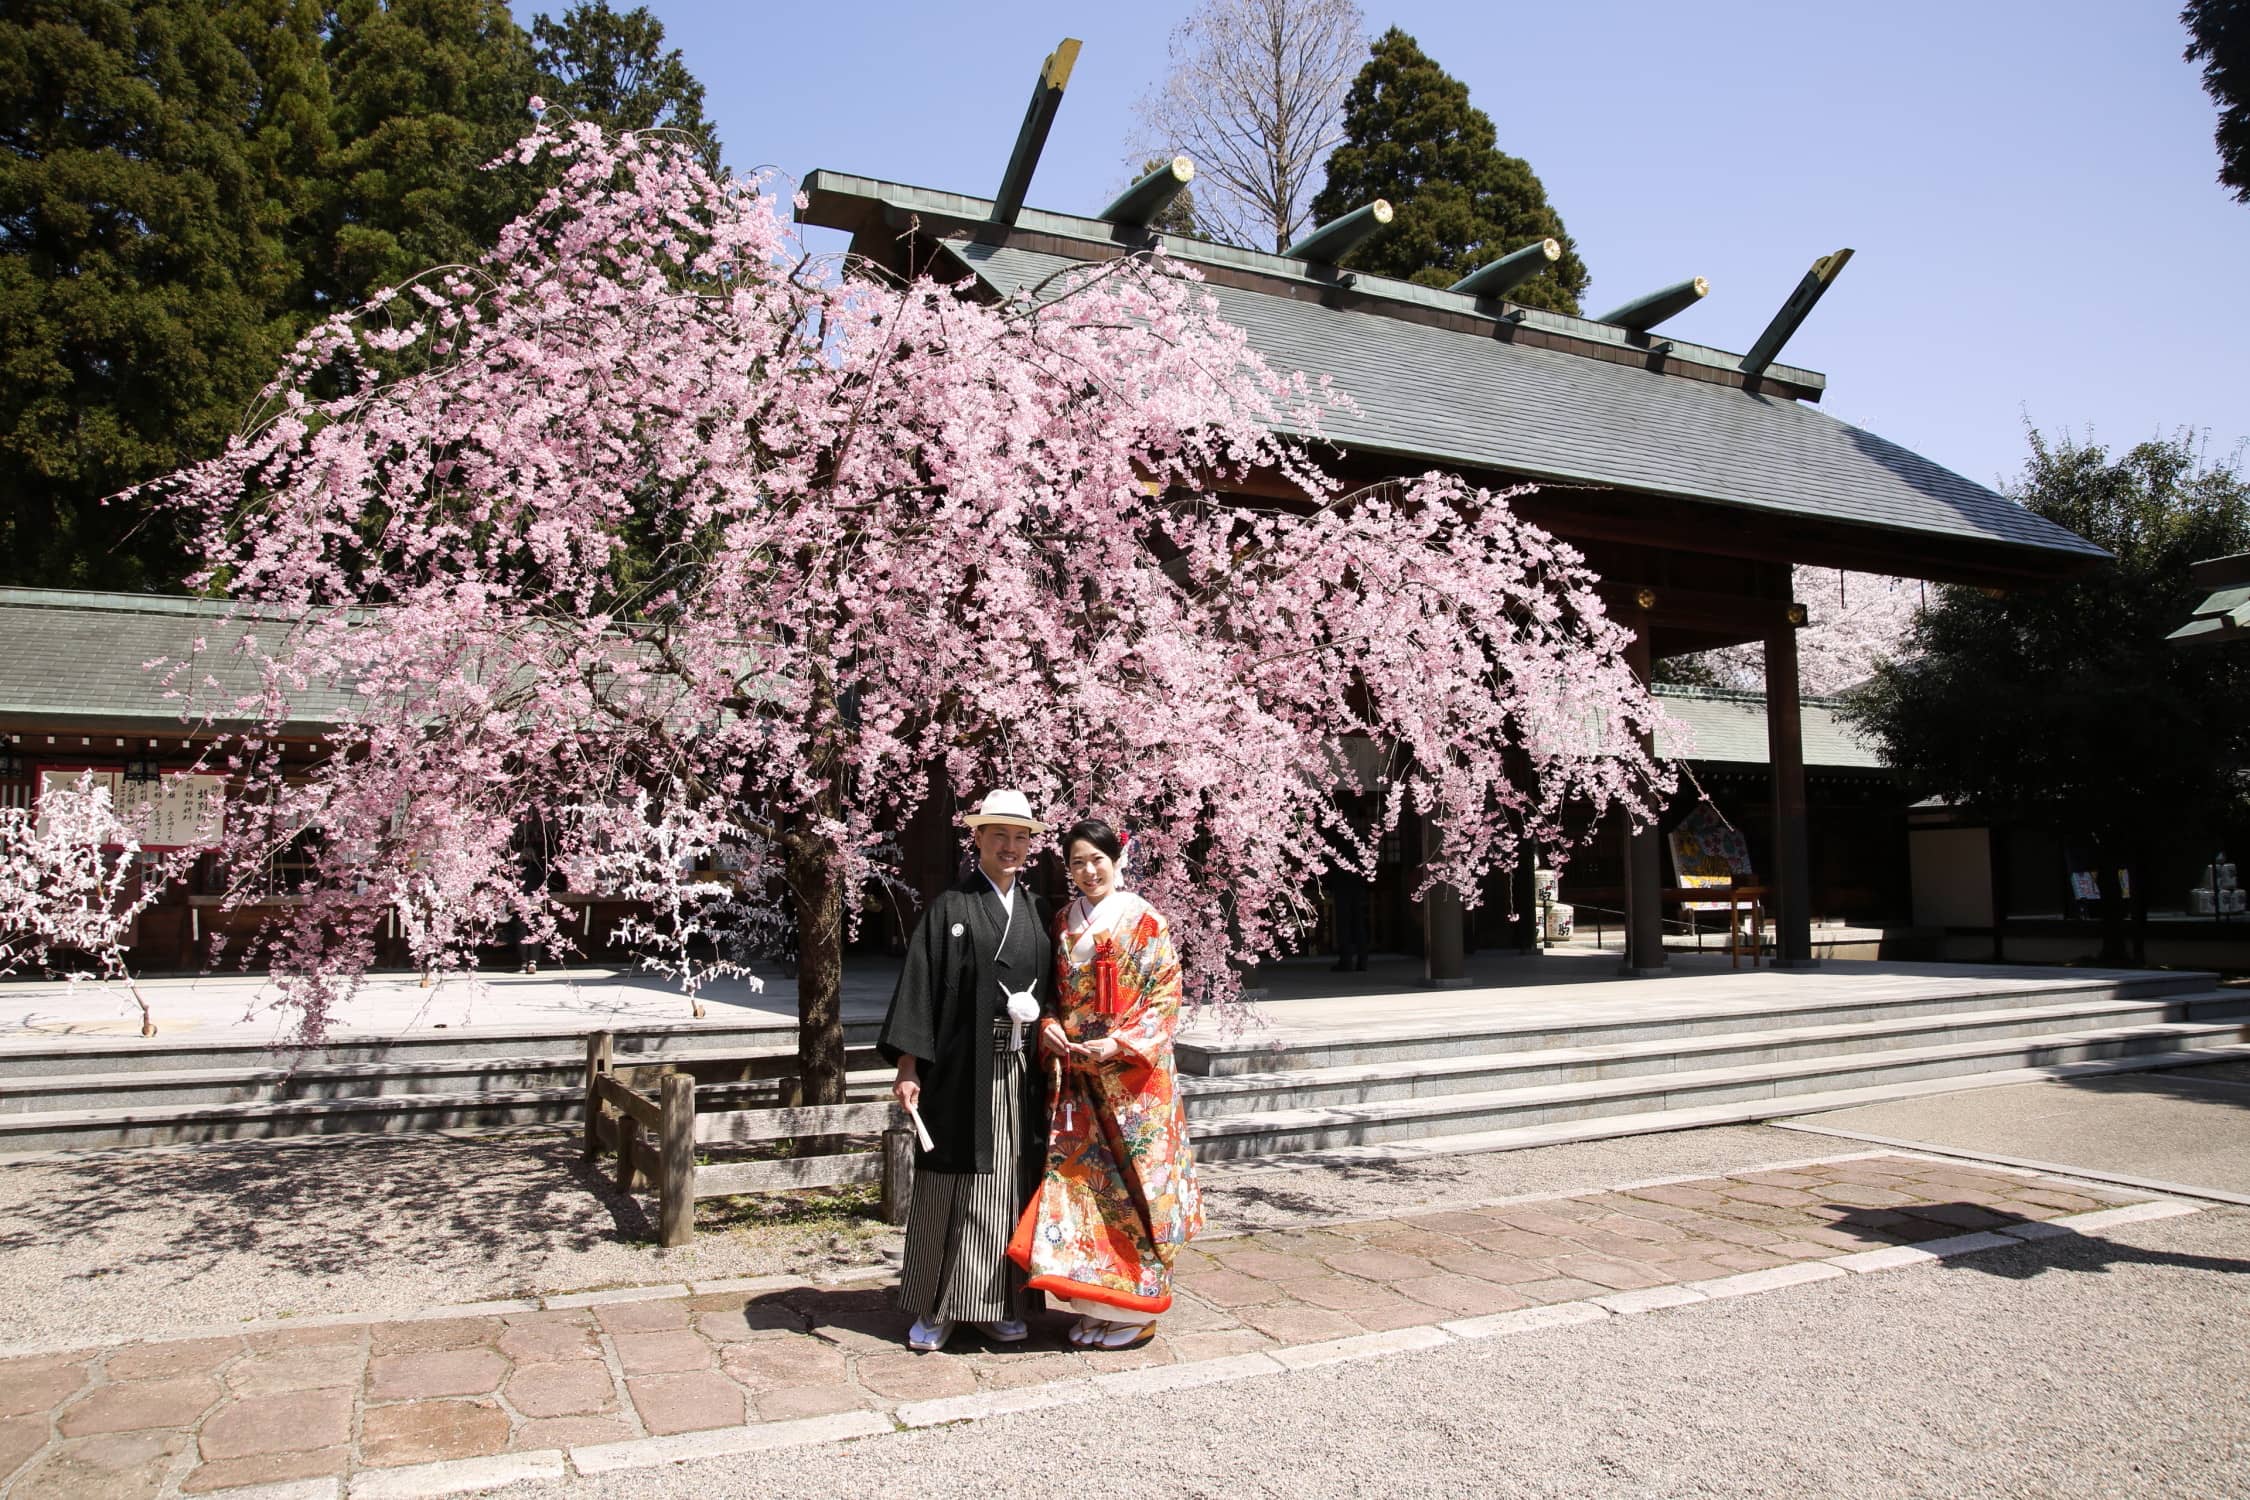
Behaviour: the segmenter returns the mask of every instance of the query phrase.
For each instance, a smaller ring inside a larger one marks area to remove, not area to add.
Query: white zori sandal
[[[1154,1320],[1138,1323],[1109,1323],[1091,1346],[1115,1351],[1136,1348],[1154,1338],[1157,1326]]]

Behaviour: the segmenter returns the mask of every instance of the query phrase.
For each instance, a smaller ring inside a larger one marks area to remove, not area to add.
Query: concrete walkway
[[[2168,1191],[2190,1192],[2250,1205],[2250,1063],[2233,1062],[2161,1072],[1987,1088],[1805,1116],[1786,1122],[1791,1128],[2033,1165],[2069,1163],[2073,1169]]]
[[[2193,1205],[2041,1175],[1877,1150],[1736,1173],[1404,1216],[1206,1238],[1183,1255],[1176,1305],[1146,1348],[1094,1355],[1066,1347],[1061,1318],[1043,1317],[1024,1346],[991,1346],[965,1332],[941,1355],[906,1353],[885,1277],[815,1284],[791,1278],[633,1288],[434,1310],[413,1319],[266,1320],[196,1336],[0,1359],[0,1495],[163,1497],[263,1486],[266,1500],[456,1494],[525,1478],[584,1476],[1208,1384],[1929,1264],[1936,1259],[2065,1238],[2091,1244],[2107,1225],[2194,1211]]]

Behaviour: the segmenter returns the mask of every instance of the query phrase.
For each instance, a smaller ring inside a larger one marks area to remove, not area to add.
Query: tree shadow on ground
[[[1994,1246],[1992,1252],[1965,1257],[1953,1263],[2002,1279],[2028,1280],[2052,1270],[2103,1273],[2122,1265],[2158,1266],[2231,1275],[2250,1274],[2250,1259],[2153,1250],[2122,1244],[2103,1236],[2072,1230],[2017,1242],[2024,1253],[2000,1253],[2004,1247]],[[1963,1202],[1918,1205],[1900,1210],[1856,1210],[1831,1222],[1832,1229],[1903,1245],[1980,1232],[1999,1233],[2044,1221]]]
[[[1291,1160],[1290,1169],[1270,1176],[1227,1177],[1222,1184],[1205,1188],[1207,1210],[1215,1227],[1266,1228],[1349,1211],[1362,1214],[1371,1211],[1354,1201],[1353,1190],[1369,1186],[1439,1186],[1467,1174],[1444,1158],[1412,1158],[1386,1162],[1314,1154]],[[1397,1204],[1372,1209],[1373,1213],[1423,1211],[1428,1205]]]
[[[576,1137],[548,1133],[330,1137],[162,1150],[116,1150],[36,1158],[9,1164],[8,1172],[39,1174],[0,1222],[0,1254],[66,1247],[80,1262],[75,1279],[111,1274],[128,1265],[187,1276],[246,1256],[302,1276],[358,1274],[380,1263],[485,1262],[583,1250],[605,1243],[646,1243],[653,1230],[642,1207],[582,1160]]]

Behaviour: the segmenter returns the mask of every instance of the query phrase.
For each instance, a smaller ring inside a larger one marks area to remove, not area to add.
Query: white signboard
[[[93,786],[107,789],[121,820],[136,830],[143,850],[158,850],[212,846],[219,842],[224,830],[223,776],[169,774],[159,781],[127,783],[121,770],[93,769],[90,774]],[[40,775],[42,802],[47,791],[74,788],[87,772],[81,768],[42,768]]]

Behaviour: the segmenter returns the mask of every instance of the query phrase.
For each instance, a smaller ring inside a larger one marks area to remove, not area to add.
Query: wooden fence
[[[881,1212],[886,1223],[903,1224],[913,1176],[913,1133],[904,1112],[889,1100],[825,1106],[739,1108],[697,1112],[695,1079],[675,1069],[660,1073],[653,1097],[617,1076],[613,1034],[599,1031],[588,1038],[584,1151],[589,1162],[614,1149],[618,1190],[654,1189],[660,1201],[660,1242],[667,1247],[689,1244],[693,1237],[693,1205],[698,1198],[875,1182],[881,1183]],[[699,1166],[697,1148],[711,1143],[757,1144],[798,1138],[850,1135],[881,1136],[877,1150]]]

